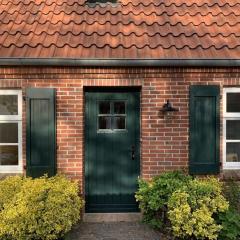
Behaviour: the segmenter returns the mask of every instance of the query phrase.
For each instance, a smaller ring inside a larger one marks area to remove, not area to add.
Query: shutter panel
[[[220,130],[219,109],[219,92],[220,94],[219,86],[211,86],[191,86],[190,89],[190,130],[190,149],[189,166],[189,170],[190,174],[215,174],[219,173],[220,162],[219,161],[219,144],[220,138],[219,134]]]
[[[56,131],[55,108],[55,89],[39,88],[32,88],[27,90],[27,131],[26,139],[27,143],[27,176],[35,177],[39,177],[45,174],[48,174],[48,176],[52,176],[56,174],[56,148],[55,144],[56,140]]]

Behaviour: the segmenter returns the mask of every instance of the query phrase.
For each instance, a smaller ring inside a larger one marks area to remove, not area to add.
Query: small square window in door
[[[110,101],[100,101],[99,104],[99,114],[110,114]]]
[[[104,100],[98,102],[98,131],[103,132],[105,131],[103,130],[107,130],[107,132],[112,132],[116,130],[126,130],[126,102],[124,101],[110,101]]]
[[[124,101],[116,101],[112,104],[114,105],[114,110],[113,125],[113,129],[116,130],[125,130],[126,128],[126,102]]]
[[[125,102],[124,101],[120,101],[118,102],[114,102],[114,114],[125,114]]]
[[[98,119],[98,129],[101,130],[110,130],[111,128],[111,117],[105,116],[99,116]]]
[[[114,117],[114,130],[125,130],[126,128],[126,117],[124,116],[116,116],[118,117]]]

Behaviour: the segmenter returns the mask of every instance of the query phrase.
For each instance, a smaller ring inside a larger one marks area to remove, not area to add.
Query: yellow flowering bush
[[[169,199],[168,204],[168,216],[171,222],[173,234],[177,237],[185,239],[191,238],[193,237],[197,239],[217,239],[218,235],[222,228],[223,227],[215,222],[214,216],[222,212],[226,212],[228,209],[228,203],[222,194],[222,186],[220,182],[215,178],[209,178],[205,179],[195,179],[191,181],[186,185],[179,189],[174,192]]]
[[[0,212],[3,210],[4,206],[5,205],[12,201],[15,196],[20,190],[23,182],[23,178],[19,176],[16,176],[12,177],[8,177],[3,180],[0,180]]]
[[[0,239],[23,240],[40,240],[44,239],[49,240],[62,238],[80,218],[80,210],[82,209],[84,202],[79,196],[79,187],[77,182],[72,182],[63,176],[57,176],[50,178],[44,177],[36,179],[16,177],[10,177],[0,182],[0,197],[6,195],[0,202]]]
[[[139,188],[135,195],[136,199],[140,204],[139,205],[143,213],[143,221],[155,228],[164,228],[168,225],[167,212],[167,206],[168,200],[172,193],[184,185],[188,183],[192,178],[179,171],[175,171],[171,172],[167,172],[155,177],[151,181],[147,181],[139,178]]]

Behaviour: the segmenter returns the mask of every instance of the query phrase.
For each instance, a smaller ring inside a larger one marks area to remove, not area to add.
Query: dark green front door
[[[139,210],[134,195],[137,189],[137,181],[140,171],[139,128],[140,130],[139,105],[139,92],[135,91],[130,91],[116,90],[114,91],[107,90],[103,91],[90,91],[86,92],[86,112],[85,125],[86,129],[85,164],[85,172],[86,212],[135,212]]]

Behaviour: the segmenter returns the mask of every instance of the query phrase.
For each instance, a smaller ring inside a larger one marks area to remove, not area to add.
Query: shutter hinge
[[[21,97],[23,98],[23,101],[25,101],[29,98],[26,96]]]

